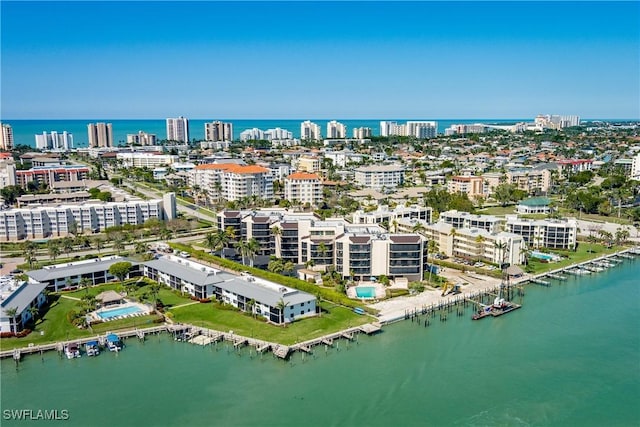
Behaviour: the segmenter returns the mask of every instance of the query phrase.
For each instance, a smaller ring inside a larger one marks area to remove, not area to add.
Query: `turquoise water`
[[[554,259],[554,256],[552,255],[547,254],[539,252],[533,251],[532,250],[531,255],[532,257],[545,260],[550,260]]]
[[[137,134],[140,130],[157,135],[160,140],[166,138],[166,119],[116,120],[104,119],[63,120],[2,120],[12,126],[15,144],[22,144],[35,147],[35,134],[41,134],[45,131],[67,131],[73,134],[75,148],[82,148],[88,146],[87,124],[94,122],[109,122],[113,124],[113,136],[116,143],[126,143],[127,134]],[[204,123],[216,120],[233,123],[234,138],[239,138],[239,134],[246,129],[258,128],[264,130],[279,127],[291,131],[295,137],[300,137],[300,127],[302,122],[308,119],[282,119],[260,120],[213,118],[209,119],[189,119],[190,139],[204,140]],[[401,123],[411,119],[397,119],[384,118],[376,119],[339,120],[347,126],[348,137],[352,136],[353,129],[359,127],[371,127],[374,135],[379,135],[379,128],[380,120],[394,120]],[[438,132],[441,133],[452,124],[469,123],[516,123],[525,119],[512,119],[508,120],[496,119],[424,119],[428,120],[436,120],[438,124]],[[329,119],[310,119],[321,126],[324,133],[326,129],[326,124]]]
[[[104,319],[111,319],[115,317],[120,316],[143,312],[139,307],[131,306],[130,307],[126,307],[110,310],[102,311],[97,313],[100,318]]]
[[[433,317],[429,326],[406,320],[387,327],[375,337],[359,336],[357,344],[340,341],[337,349],[316,348],[314,356],[295,354],[289,362],[258,356],[245,349],[237,353],[227,344],[204,347],[172,341],[165,335],[153,336],[143,343],[130,338],[124,350],[118,354],[107,352],[96,358],[62,359],[55,353],[25,357],[17,368],[12,360],[2,360],[1,409],[68,410],[67,426],[450,426],[636,426],[640,424],[640,288],[640,258],[600,273],[552,283],[551,287],[527,285],[523,308],[503,317],[472,321],[470,307],[461,318],[450,312],[447,323]],[[44,424],[3,419],[2,426]]]
[[[357,297],[362,298],[375,298],[376,294],[376,287],[357,286],[355,289]]]

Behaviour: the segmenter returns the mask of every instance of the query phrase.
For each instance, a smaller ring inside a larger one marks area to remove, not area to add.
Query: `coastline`
[[[224,340],[232,342],[235,347],[246,345],[256,346],[256,351],[271,350],[278,358],[285,359],[294,351],[310,352],[313,345],[328,344],[337,338],[353,339],[354,335],[362,332],[369,334],[377,332],[385,325],[407,319],[409,313],[427,313],[459,304],[482,295],[490,293],[500,285],[500,279],[474,274],[462,293],[441,296],[441,290],[429,289],[415,296],[399,297],[370,305],[380,311],[377,321],[360,326],[350,328],[300,342],[289,346],[234,334],[233,331],[223,332],[187,324],[166,324],[149,328],[123,329],[125,330],[113,331],[123,338],[136,337],[143,339],[145,334],[176,331],[176,328],[189,329],[198,335],[202,334],[215,340]],[[509,286],[522,286],[551,275],[597,261],[604,260],[623,254],[632,253],[638,256],[640,246],[633,246],[619,251],[535,275],[525,275],[510,282]],[[30,345],[0,352],[0,359],[12,357],[18,362],[23,354],[31,354],[54,350],[61,351],[65,345],[72,342],[82,344],[100,337],[93,337],[35,345]],[[458,277],[465,275],[456,270]],[[464,279],[468,280],[469,276],[467,273]]]

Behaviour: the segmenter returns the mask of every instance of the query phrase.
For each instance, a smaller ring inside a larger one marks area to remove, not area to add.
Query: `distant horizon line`
[[[191,120],[225,120],[229,121],[236,120],[268,120],[272,121],[279,120],[299,120],[303,121],[308,120],[349,120],[353,121],[358,120],[364,121],[371,120],[429,120],[433,121],[442,120],[446,121],[457,120],[522,120],[535,119],[536,115],[530,118],[514,117],[479,117],[427,118],[399,118],[395,117],[387,118],[375,117],[353,118],[338,118],[334,117],[330,118],[322,117],[308,118],[301,118],[295,117],[289,118],[285,117],[271,118],[257,118],[253,117],[237,118],[206,118],[198,117],[192,118],[184,116],[175,116],[173,117],[146,117],[124,118],[120,117],[100,118],[44,118],[40,117],[30,118],[0,118],[0,121],[23,120],[39,120],[43,121],[47,120],[56,121],[80,120],[84,121],[109,120],[165,120],[169,118],[177,118],[182,117]],[[572,116],[579,116],[581,121],[640,121],[640,118],[583,118],[576,114],[551,114],[549,115]]]

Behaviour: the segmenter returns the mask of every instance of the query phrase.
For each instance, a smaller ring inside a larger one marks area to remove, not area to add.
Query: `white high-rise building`
[[[406,126],[406,136],[410,136],[421,139],[430,138],[434,138],[437,133],[437,122],[433,121],[407,121]]]
[[[167,118],[166,120],[167,140],[172,141],[185,142],[189,142],[189,138],[188,119],[181,116],[178,118]]]
[[[279,128],[269,129],[264,132],[264,139],[269,141],[274,140],[282,140],[293,139],[293,133],[285,129]]]
[[[370,138],[372,135],[372,129],[368,127],[361,127],[357,128],[353,128],[353,138],[357,139],[361,139]]]
[[[87,125],[88,131],[88,137],[89,147],[114,147],[112,124],[110,123],[90,123]]]
[[[218,142],[219,141],[233,141],[233,123],[226,123],[219,121],[215,121],[210,123],[205,123],[205,140],[208,141]]]
[[[393,121],[381,121],[380,124],[380,136],[387,136],[394,135],[390,132],[392,131],[392,127],[397,126],[397,122]]]
[[[12,127],[8,124],[4,124],[0,123],[1,127],[0,142],[0,149],[7,150],[11,150],[14,145],[14,140]]]
[[[36,148],[44,150],[69,150],[73,148],[73,135],[64,130],[60,135],[57,131],[53,131],[49,133],[45,132],[41,135],[35,135]]]
[[[337,120],[333,120],[327,123],[327,131],[326,138],[330,139],[335,138],[346,138],[347,130],[347,126],[342,123],[335,121]]]
[[[157,136],[154,134],[150,134],[139,130],[138,134],[127,134],[127,144],[134,145],[141,145],[145,146],[150,145],[156,145],[157,140]]]
[[[301,123],[301,140],[321,140],[322,138],[321,131],[321,127],[315,123],[312,122],[308,120]]]
[[[263,140],[265,139],[263,130],[257,128],[253,128],[251,129],[247,129],[241,132],[240,135],[240,140],[244,142],[246,141],[253,140]]]

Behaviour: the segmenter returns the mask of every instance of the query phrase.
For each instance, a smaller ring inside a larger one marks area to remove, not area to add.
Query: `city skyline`
[[[637,2],[287,2],[152,2],[93,2],[2,2],[2,119],[75,119],[101,117],[131,119],[153,117],[217,117],[245,119],[332,117],[346,119],[375,117],[496,118],[530,117],[546,111],[596,118],[637,119],[640,115],[640,58],[640,31],[636,23],[640,7]],[[198,25],[195,18],[225,16],[210,26]],[[101,16],[101,20],[87,20],[85,16]],[[56,21],[56,31],[46,31]]]

